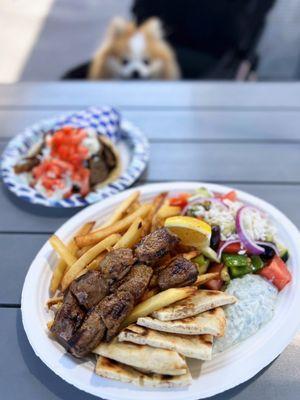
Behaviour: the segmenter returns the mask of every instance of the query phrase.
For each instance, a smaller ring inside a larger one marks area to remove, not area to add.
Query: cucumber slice
[[[279,255],[281,259],[285,262],[287,262],[288,258],[289,258],[289,254],[288,249],[284,247],[281,243],[277,243],[277,247],[279,251]]]
[[[203,255],[205,256],[212,261],[219,263],[220,263],[220,259],[218,258],[217,254],[214,250],[209,247],[206,248],[201,250]]]

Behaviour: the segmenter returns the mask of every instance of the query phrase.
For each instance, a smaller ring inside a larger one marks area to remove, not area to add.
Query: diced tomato
[[[47,139],[47,144],[50,149],[51,158],[43,161],[38,166],[33,169],[33,177],[40,182],[50,193],[56,190],[65,188],[68,177],[70,177],[80,188],[80,192],[84,197],[90,190],[89,184],[90,172],[87,168],[84,168],[84,162],[88,157],[88,149],[82,145],[82,141],[88,136],[84,129],[80,129],[70,126],[66,126],[53,133],[53,135]]]
[[[259,271],[259,275],[263,276],[265,278],[273,283],[278,289],[278,290],[282,290],[291,280],[292,278],[291,274],[283,260],[277,255],[272,258],[268,264]]]
[[[216,279],[214,279],[207,282],[203,285],[208,289],[213,290],[220,290],[223,284],[223,280],[220,278]],[[207,272],[210,273],[215,272],[219,272],[219,277],[223,266],[224,268],[223,264],[214,263],[208,270]]]
[[[190,196],[190,194],[186,193],[181,193],[176,196],[170,198],[169,201],[169,205],[174,206],[178,206],[182,208],[183,208],[187,205],[188,201],[188,199]]]
[[[235,201],[237,200],[237,196],[236,191],[233,190],[231,191],[226,194],[220,196],[221,199],[224,200],[226,199],[234,202]]]
[[[239,242],[235,243],[233,243],[229,244],[226,248],[225,246],[224,253],[234,254],[238,253],[241,249],[241,246]],[[220,244],[220,248],[224,243],[224,242]]]

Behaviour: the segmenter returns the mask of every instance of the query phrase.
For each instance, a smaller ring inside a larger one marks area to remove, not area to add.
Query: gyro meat
[[[56,338],[67,350],[69,346],[68,341],[80,326],[85,316],[85,312],[79,305],[76,299],[70,291],[65,294],[64,302],[61,307],[57,312],[55,316],[53,324],[51,328],[51,332],[55,335]]]
[[[120,249],[113,250],[107,254],[100,264],[100,269],[102,273],[104,278],[110,280],[114,281],[122,279],[129,271],[135,260],[133,254],[132,250],[128,248],[122,248]]]
[[[109,292],[109,286],[107,282],[103,277],[100,271],[88,271],[88,272],[75,280],[71,283],[70,289],[73,294],[77,299],[80,305],[87,309],[87,310],[99,303]]]
[[[81,326],[69,341],[69,349],[70,353],[79,358],[85,356],[95,348],[101,341],[105,337],[106,327],[102,320],[100,313],[100,303],[96,306],[90,310]]]
[[[133,295],[135,303],[142,297],[145,291],[148,286],[153,273],[153,271],[151,267],[144,265],[135,265],[120,283],[118,290],[121,291],[128,291]]]
[[[186,260],[184,257],[178,256],[164,269],[160,273],[158,279],[158,286],[163,290],[173,287],[181,287],[190,285],[196,281],[198,275],[198,271],[196,265],[190,261]]]
[[[100,310],[100,314],[105,325],[107,329],[106,340],[108,341],[112,339],[118,332],[120,328],[122,323],[125,319],[131,312],[134,306],[134,298],[132,294],[128,291],[127,292],[118,290],[117,292],[105,298],[99,303],[98,307]]]
[[[139,262],[149,265],[153,265],[159,260],[171,251],[178,242],[179,244],[179,238],[175,235],[171,233],[168,229],[164,228],[160,228],[151,233],[143,238],[137,246],[136,245],[135,254]]]

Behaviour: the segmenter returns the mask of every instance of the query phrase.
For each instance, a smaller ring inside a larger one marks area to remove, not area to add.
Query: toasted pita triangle
[[[106,378],[114,379],[123,382],[128,383],[132,383],[138,386],[155,387],[168,388],[188,386],[191,382],[191,376],[189,370],[183,375],[175,376],[164,375],[158,374],[145,374],[131,367],[109,359],[105,357],[98,356],[97,362],[95,370],[96,374]]]
[[[199,290],[194,294],[187,298],[177,302],[169,306],[163,308],[152,313],[152,317],[156,318],[162,321],[168,321],[186,318],[191,317],[209,310],[222,306],[234,303],[238,300],[233,296],[229,295],[224,292],[212,290]]]
[[[121,332],[118,337],[119,341],[125,341],[143,345],[148,345],[152,347],[173,350],[186,357],[199,359],[202,360],[210,360],[212,355],[213,337],[210,335],[179,335],[156,331],[151,329],[135,325],[131,325]]]
[[[223,336],[225,332],[226,324],[226,320],[224,312],[222,308],[218,308],[211,310],[193,317],[190,317],[182,319],[169,321],[163,321],[150,317],[138,318],[137,325],[164,332],[171,333],[187,335],[202,335],[206,334],[211,335],[218,337]]]
[[[133,367],[140,370],[148,372],[166,375],[182,375],[186,373],[188,368],[184,358],[174,351],[156,348],[144,345],[139,345],[131,343],[119,342],[116,339],[109,343],[102,343],[92,351],[97,354]]]

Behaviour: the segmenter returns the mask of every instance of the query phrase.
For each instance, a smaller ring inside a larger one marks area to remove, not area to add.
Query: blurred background
[[[300,0],[83,0],[0,0],[0,47],[1,51],[0,72],[0,83],[10,83],[22,81],[55,81],[63,79],[88,79],[92,76],[89,72],[93,61],[96,61],[94,79],[190,79],[284,81],[300,80]],[[139,30],[140,26],[151,17],[158,18],[163,29],[154,26]],[[116,16],[135,22],[137,26],[127,23],[122,19],[114,20]],[[94,56],[97,49],[99,54],[97,61]]]

